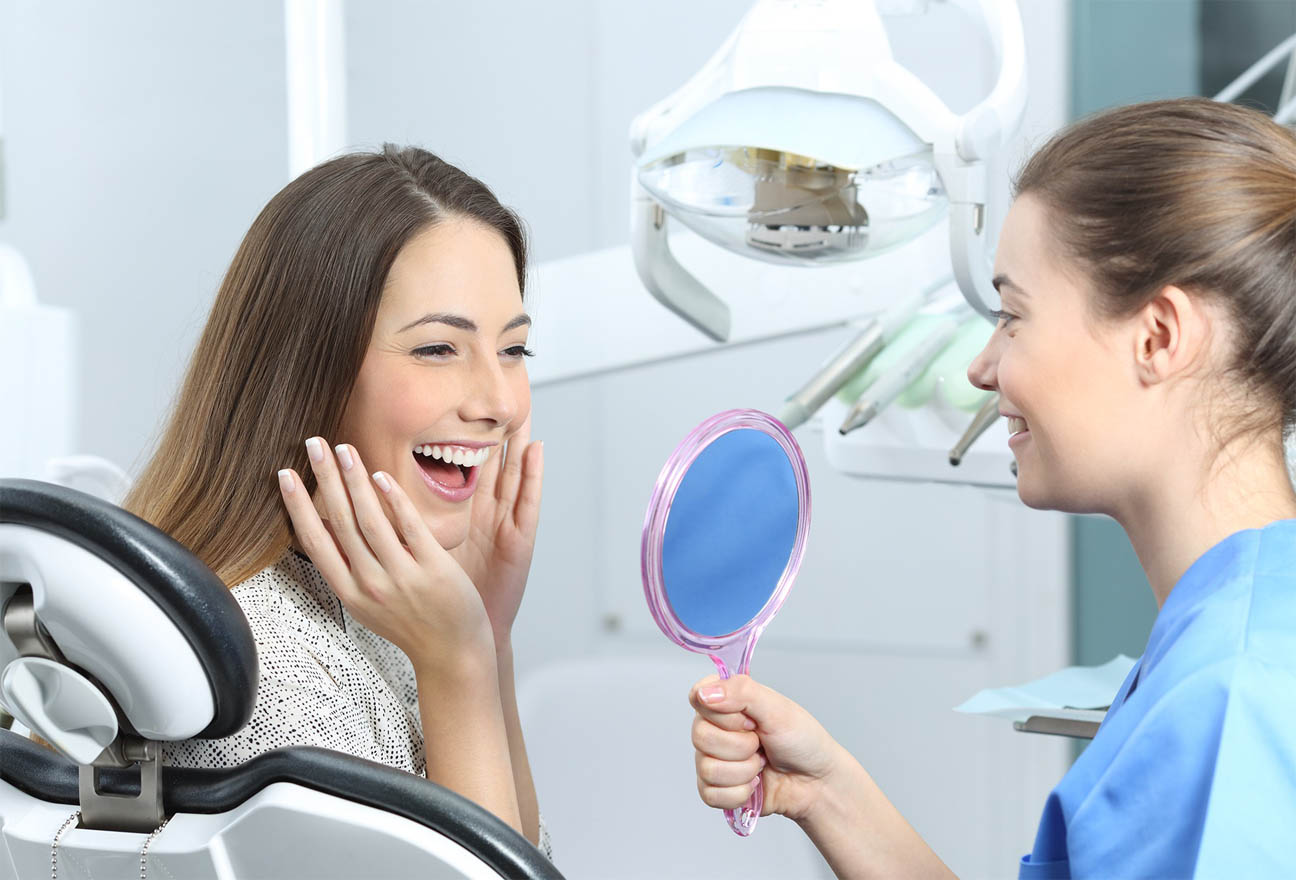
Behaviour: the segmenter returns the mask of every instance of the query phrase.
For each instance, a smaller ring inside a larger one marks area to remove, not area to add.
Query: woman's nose
[[[475,369],[461,407],[461,414],[465,421],[490,421],[498,425],[506,425],[513,420],[518,408],[518,402],[512,388],[499,365],[486,363]]]
[[[995,332],[980,353],[976,356],[968,367],[967,376],[972,385],[983,390],[997,391],[997,369],[998,353],[996,349],[998,333]]]

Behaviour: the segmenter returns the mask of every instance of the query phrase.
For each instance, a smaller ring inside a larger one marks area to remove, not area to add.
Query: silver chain
[[[142,847],[140,855],[140,880],[147,880],[147,858],[149,849],[153,841],[156,837],[167,825],[172,817],[167,817],[148,837]]]
[[[58,849],[63,835],[80,817],[80,811],[78,810],[68,817],[56,833],[54,837],[51,849],[51,880],[58,880]],[[147,860],[149,849],[154,840],[167,825],[172,817],[168,817],[152,832],[147,837],[140,851],[140,880],[147,880]]]
[[[76,810],[64,822],[54,837],[51,850],[51,880],[57,880],[58,872],[58,849],[61,838],[70,826],[80,819],[80,811]]]

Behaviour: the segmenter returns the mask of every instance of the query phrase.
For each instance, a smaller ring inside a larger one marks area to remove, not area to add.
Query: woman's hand
[[[510,644],[511,629],[522,600],[533,552],[540,508],[543,467],[542,443],[530,443],[530,418],[508,439],[506,451],[500,450],[483,464],[477,488],[473,496],[469,537],[462,545],[450,551],[450,555],[462,566],[480,594],[489,618],[497,649],[502,650]]]
[[[843,760],[844,751],[809,713],[792,701],[742,674],[723,681],[713,674],[692,686],[689,699],[697,713],[692,726],[692,741],[696,751],[697,786],[702,800],[712,808],[739,809],[753,793],[755,777],[760,774],[765,789],[763,814],[778,813],[798,821],[806,818]]]
[[[464,669],[463,663],[491,664],[492,678],[494,657],[490,625],[482,600],[463,568],[440,546],[405,493],[392,477],[379,471],[370,478],[354,446],[338,445],[335,455],[318,436],[306,442],[318,488],[314,500],[308,495],[298,474],[291,470],[279,471],[280,489],[299,543],[352,616],[369,629],[400,647],[418,670],[429,669],[441,674]],[[379,498],[379,491],[391,513],[390,520]]]

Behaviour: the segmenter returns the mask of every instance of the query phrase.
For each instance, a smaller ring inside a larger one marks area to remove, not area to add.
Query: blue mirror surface
[[[667,600],[679,622],[697,634],[714,637],[732,633],[754,619],[776,589],[793,551],[800,512],[795,474],[790,458],[776,439],[756,429],[735,429],[715,439],[692,462],[672,499],[663,542],[662,569]]]

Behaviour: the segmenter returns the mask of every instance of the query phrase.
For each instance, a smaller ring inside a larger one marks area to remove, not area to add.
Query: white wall
[[[286,142],[282,12],[277,4],[246,0],[216,4],[175,4],[129,0],[123,2],[4,0],[0,4],[0,60],[5,92],[7,216],[0,224],[0,238],[18,246],[29,259],[41,300],[74,309],[80,317],[79,369],[81,401],[76,451],[98,453],[126,466],[135,463],[170,400],[225,267],[244,231],[265,201],[284,183]]]

